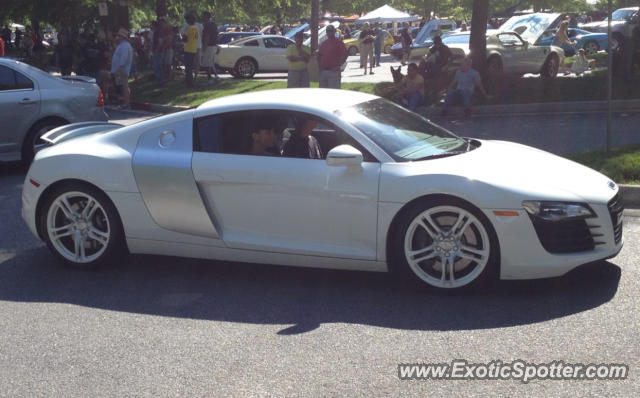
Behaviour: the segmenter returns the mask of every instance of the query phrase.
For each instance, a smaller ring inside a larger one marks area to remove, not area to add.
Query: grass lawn
[[[144,76],[137,82],[130,82],[133,102],[143,102],[194,107],[213,99],[220,97],[248,92],[286,88],[286,82],[282,81],[261,80],[255,79],[223,79],[219,83],[210,85],[206,83],[206,78],[200,76],[196,82],[196,87],[191,89],[186,87],[181,76],[172,81],[167,82],[162,88]],[[375,84],[371,83],[342,83],[342,89],[373,93]],[[312,83],[311,87],[318,87],[318,83]]]
[[[634,144],[617,148],[612,150],[610,156],[607,156],[604,150],[599,149],[572,154],[567,156],[570,159],[594,169],[606,175],[617,183],[636,184],[640,184],[640,144]]]

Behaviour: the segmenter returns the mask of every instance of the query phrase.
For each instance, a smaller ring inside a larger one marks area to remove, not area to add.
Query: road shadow
[[[293,325],[282,330],[278,334],[297,334],[313,330],[325,323],[348,323],[409,330],[463,330],[508,327],[546,321],[582,312],[603,305],[615,296],[621,275],[621,268],[606,261],[581,267],[561,278],[532,281],[501,281],[488,293],[460,296],[440,295],[420,288],[408,287],[388,274],[309,269],[186,259],[156,256],[128,256],[122,264],[95,271],[76,270],[59,267],[45,246],[36,246],[12,256],[0,256],[0,301],[66,303],[95,308],[161,316],[243,323]]]

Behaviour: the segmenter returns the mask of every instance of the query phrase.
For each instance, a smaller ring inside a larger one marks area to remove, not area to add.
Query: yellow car
[[[357,31],[351,34],[351,38],[344,40],[344,44],[348,50],[349,55],[355,55],[359,53],[359,46],[360,42],[359,37],[361,31]],[[384,30],[385,38],[382,49],[384,53],[389,54],[394,43],[394,39],[388,31]]]

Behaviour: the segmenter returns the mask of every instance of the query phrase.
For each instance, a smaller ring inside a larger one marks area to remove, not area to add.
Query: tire
[[[600,49],[599,44],[595,41],[589,41],[584,44],[583,48],[585,51],[586,55],[592,55],[597,53]]]
[[[257,71],[258,65],[257,67],[257,63],[254,59],[247,57],[239,59],[236,63],[234,70],[238,78],[243,78],[248,79],[253,77]]]
[[[395,268],[400,274],[421,285],[444,292],[458,292],[476,290],[486,287],[489,282],[498,278],[499,260],[499,246],[496,234],[487,218],[477,209],[468,203],[457,198],[441,196],[437,198],[414,204],[401,215],[394,232],[392,250]]]
[[[89,185],[80,183],[68,183],[54,188],[47,196],[43,202],[39,212],[40,216],[38,222],[40,233],[49,248],[65,265],[76,268],[90,269],[107,264],[111,261],[117,260],[125,251],[124,233],[121,221],[116,209],[110,200],[103,192]]]
[[[390,45],[386,45],[383,50],[385,54],[390,54],[391,52],[391,47]]]
[[[617,52],[621,52],[624,41],[624,37],[618,32],[616,32],[612,34],[611,52],[612,51]]]
[[[32,126],[26,136],[22,146],[22,160],[25,165],[30,165],[37,151],[46,145],[40,138],[47,132],[57,127],[68,124],[65,120],[57,118],[49,118],[47,119],[41,120]]]
[[[550,54],[547,58],[545,62],[542,67],[540,75],[543,78],[552,79],[556,77],[559,69],[559,57],[555,54]]]
[[[354,46],[350,46],[352,47],[349,47],[348,52],[349,56],[356,56],[354,55],[358,54],[358,48]]]

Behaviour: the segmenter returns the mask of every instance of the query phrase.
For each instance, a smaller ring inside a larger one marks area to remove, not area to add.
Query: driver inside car
[[[301,158],[318,159],[323,159],[322,151],[316,138],[311,133],[318,126],[318,121],[313,118],[307,118],[296,124],[298,128],[288,128],[284,130],[283,135],[282,156],[287,157]]]

